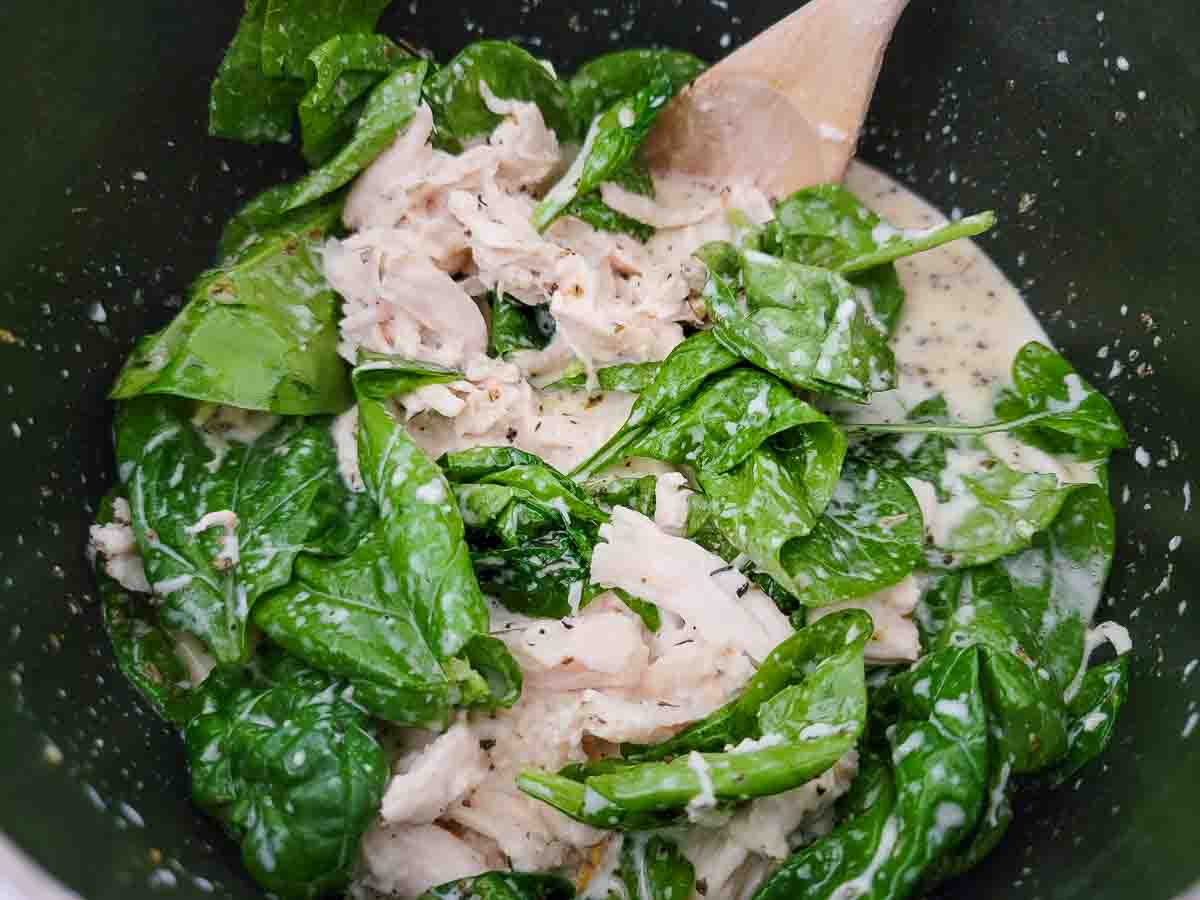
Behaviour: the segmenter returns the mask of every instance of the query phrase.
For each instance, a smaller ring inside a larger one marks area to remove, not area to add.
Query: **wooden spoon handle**
[[[890,35],[908,0],[813,0],[749,42],[708,71],[665,110],[646,147],[650,163],[708,176],[749,177],[772,194],[781,194],[809,184],[840,180],[853,153]]]

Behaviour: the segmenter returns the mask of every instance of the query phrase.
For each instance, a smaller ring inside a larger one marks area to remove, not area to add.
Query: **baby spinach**
[[[345,679],[353,689],[354,700],[376,716],[389,721],[433,729],[445,728],[454,706],[511,704],[520,693],[520,670],[499,659],[502,686],[499,698],[493,698],[488,683],[462,658],[441,659],[420,628],[413,607],[398,589],[380,525],[352,553],[338,560],[303,555],[296,561],[293,582],[263,597],[254,610],[254,623],[273,641],[316,668]],[[471,640],[491,640],[480,634]]]
[[[460,900],[464,898],[477,898],[481,900],[573,900],[575,893],[573,884],[559,875],[508,871],[494,871],[450,882],[430,889],[420,896],[417,900]]]
[[[709,302],[709,311],[716,321],[712,332],[722,344],[748,361],[803,389],[831,393],[856,401],[864,401],[871,392],[888,390],[895,385],[895,361],[884,329],[863,305],[857,288],[837,273],[752,251],[734,255],[730,246],[709,244],[696,253],[709,267],[710,277],[735,279],[744,292],[744,301]],[[737,262],[738,270],[730,271],[730,262]]]
[[[372,88],[348,142],[318,168],[310,172],[292,186],[283,208],[285,212],[305,206],[330,194],[350,182],[382,153],[412,118],[421,100],[421,90],[430,63],[423,60],[407,60],[397,65]]]
[[[771,651],[742,689],[738,696],[704,718],[689,725],[668,740],[655,744],[621,744],[622,758],[633,762],[666,760],[694,752],[715,753],[744,740],[761,736],[765,705],[791,686],[803,684],[806,675],[824,660],[838,660],[833,666],[845,670],[862,651],[854,648],[863,647],[872,630],[870,616],[858,609],[834,613],[798,630]],[[840,695],[857,705],[859,699],[857,683],[853,683]],[[860,699],[865,704],[865,693]]]
[[[369,34],[374,31],[378,18],[392,0],[267,0],[262,41],[262,71],[270,78],[304,78],[307,58],[312,50],[336,35]]]
[[[1117,716],[1127,697],[1129,682],[1129,656],[1125,655],[1092,668],[1083,677],[1079,691],[1071,700],[1069,707],[1068,749],[1060,764],[1050,773],[1053,783],[1061,784],[1073,777],[1090,762],[1101,754],[1109,743],[1114,732]]]
[[[363,478],[379,509],[382,533],[396,583],[394,591],[412,608],[417,627],[438,658],[445,660],[459,653],[474,635],[487,633],[489,618],[487,607],[473,571],[462,520],[449,485],[438,466],[426,457],[383,401],[372,396],[361,386],[371,369],[358,368],[355,379],[359,403],[358,451]]]
[[[846,464],[828,506],[807,537],[784,544],[780,561],[801,602],[808,606],[820,606],[869,594],[902,580],[924,561],[924,529],[919,505],[906,483],[882,470],[851,461]]]
[[[535,208],[532,221],[538,231],[543,231],[557,218],[565,212],[576,198],[588,194],[610,179],[630,162],[655,121],[659,111],[675,93],[670,78],[660,74],[653,77],[633,94],[616,102],[592,121],[579,154],[565,175],[550,190]]]
[[[273,78],[264,73],[263,59],[264,30],[270,0],[246,0],[245,10],[237,31],[226,52],[211,88],[208,129],[210,135],[253,143],[272,142],[288,142],[291,138],[295,104],[304,93],[304,84],[300,80]]]
[[[991,228],[995,221],[994,213],[985,212],[921,231],[900,231],[890,226],[868,209],[847,189],[838,184],[821,184],[796,191],[776,204],[774,219],[762,229],[760,249],[769,254],[844,273],[865,271],[964,237],[975,236]]]
[[[336,225],[340,209],[329,203],[312,209],[269,232],[242,237],[250,243],[227,264],[202,275],[190,289],[188,303],[162,331],[140,338],[109,395],[122,400],[148,394],[168,394],[249,409],[296,415],[343,411],[351,402],[346,367],[337,354],[337,298],[324,279],[316,254],[317,246]]]
[[[652,475],[605,479],[600,479],[584,483],[583,486],[597,506],[606,513],[610,513],[614,507],[621,506],[632,509],[653,520],[656,507],[657,477]]]
[[[1019,350],[1012,365],[1013,389],[1002,394],[997,403],[996,412],[998,418],[1015,423],[1029,423],[1013,430],[1015,436],[1048,452],[1088,460],[1104,460],[1114,450],[1127,447],[1128,440],[1120,420],[1110,402],[1077,374],[1067,361],[1052,349],[1032,340]]]
[[[668,754],[659,747],[642,754],[653,759],[630,762],[603,760],[595,764],[569,767],[557,775],[528,769],[517,776],[520,789],[588,825],[623,830],[640,830],[650,821],[667,822],[690,805],[743,800],[787,791],[824,772],[855,744],[865,724],[866,706],[863,651],[871,632],[869,617],[854,609],[820,621],[774,649],[740,698],[669,741],[672,761],[660,761]],[[831,655],[813,658],[813,649],[831,647]],[[713,752],[719,739],[724,752]],[[750,745],[735,746],[746,739]]]
[[[1041,661],[1047,655],[1040,641],[1041,609],[1026,603],[1013,591],[1012,582],[997,564],[966,570],[961,583],[957,607],[940,636],[941,647],[978,646],[982,652],[982,682],[997,758],[1009,763],[1015,773],[1037,771],[1060,758],[1067,749],[1067,711],[1062,696],[1064,686]]]
[[[215,438],[192,426],[192,403],[175,398],[146,398],[121,405],[115,423],[117,462],[130,500],[135,534],[149,580],[163,597],[160,615],[165,625],[197,635],[223,663],[241,661],[247,657],[246,624],[259,596],[290,581],[294,559],[310,540],[330,533],[329,516],[342,516],[354,501],[340,480],[328,419],[285,418],[251,444]],[[199,529],[207,513],[229,512],[230,521]]]
[[[182,726],[198,711],[199,703],[187,668],[176,652],[176,640],[159,622],[158,612],[148,595],[129,591],[106,573],[101,557],[96,557],[95,571],[104,625],[119,669],[158,716]],[[102,500],[95,524],[107,525],[113,522],[113,503],[119,494],[113,490]]]
[[[425,386],[450,383],[465,379],[463,373],[430,362],[411,360],[400,357],[360,349],[358,353],[358,364],[354,370],[353,377],[356,394],[360,397],[381,401],[404,394]]]
[[[660,366],[659,362],[642,362],[638,363],[620,363],[600,368],[595,371],[596,385],[601,391],[620,391],[634,393],[640,393],[653,383]],[[557,380],[543,387],[543,391],[578,389],[588,388],[588,376],[581,363],[573,363],[564,370],[563,375]]]
[[[511,298],[507,295],[493,292],[489,295],[491,315],[489,333],[489,355],[503,357],[517,350],[542,350],[548,345],[556,330],[556,323],[546,306],[529,306]]]
[[[1098,485],[1086,485],[1073,492],[1048,528],[1035,536],[1029,548],[1000,560],[999,564],[1011,579],[1013,590],[1022,605],[1030,609],[1030,617],[1039,623],[1038,633],[1045,650],[1041,663],[1064,689],[1073,682],[1082,662],[1085,633],[1097,607],[1111,567],[1115,545],[1115,515],[1105,489]]]
[[[202,686],[203,708],[187,725],[184,732],[194,801],[223,822],[240,842],[244,865],[263,888],[279,897],[312,900],[346,885],[362,834],[378,811],[388,774],[388,762],[371,732],[366,712],[345,698],[345,684],[269,648],[249,667],[218,667]]]
[[[589,61],[579,68],[567,83],[581,138],[593,120],[616,102],[635,93],[655,77],[664,77],[670,82],[672,95],[680,91],[706,69],[706,64],[695,56],[681,51],[665,49],[632,49],[605,54]]]
[[[950,445],[949,438],[976,437],[999,432],[1010,432],[1016,437],[1049,453],[1090,461],[1104,461],[1113,450],[1127,446],[1128,440],[1118,416],[1108,400],[1080,377],[1059,354],[1039,342],[1031,341],[1022,347],[1014,361],[1012,371],[1015,388],[1002,392],[997,401],[995,421],[977,425],[956,424],[949,419],[944,400],[939,396],[916,406],[905,423],[854,423],[847,425],[849,431],[885,435],[926,435],[940,440],[930,442],[930,447],[943,449]]]
[[[382,78],[411,57],[385,34],[339,34],[319,45],[308,55],[305,67],[307,90],[298,107],[304,157],[310,165],[317,166],[327,160],[349,139],[362,112],[365,97]]]
[[[598,192],[591,192],[575,198],[560,215],[578,218],[597,230],[629,235],[642,242],[648,241],[656,231],[653,227],[615,210],[605,204]]]
[[[457,153],[465,141],[489,134],[503,118],[488,109],[479,87],[482,80],[497,98],[536,103],[547,125],[564,141],[573,139],[575,131],[570,108],[570,98],[565,86],[539,60],[514,44],[501,41],[487,40],[468,45],[430,78],[425,87],[425,96],[434,114],[437,141],[447,150]]]
[[[618,900],[678,900],[692,897],[695,886],[695,874],[693,865],[670,837],[662,834],[635,833],[622,836],[619,858],[618,873],[624,893]]]
[[[453,487],[466,528],[476,575],[483,589],[513,610],[529,615],[559,618],[577,611],[602,591],[589,583],[591,555],[599,538],[598,529],[609,516],[580,485],[531,454],[511,448],[481,448],[445,454],[439,461]],[[656,607],[621,592],[617,595],[655,631],[660,622]]]
[[[901,900],[912,892],[923,873],[954,849],[971,830],[981,813],[987,781],[988,752],[986,718],[981,689],[978,651],[972,647],[942,649],[923,658],[909,671],[891,680],[899,717],[889,737],[889,759],[870,751],[844,804],[845,818],[832,832],[792,855],[754,894],[754,900],[775,900],[850,896],[886,900]]]

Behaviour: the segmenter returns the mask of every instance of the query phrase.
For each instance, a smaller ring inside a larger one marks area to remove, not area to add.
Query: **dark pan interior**
[[[1016,820],[1002,848],[974,873],[945,889],[949,896],[1054,900],[1175,896],[1200,878],[1200,670],[1200,605],[1190,588],[1199,581],[1200,520],[1188,510],[1200,405],[1200,344],[1194,323],[1200,272],[1200,133],[1200,6],[1193,1],[962,0],[912,4],[888,58],[861,151],[943,207],[996,208],[1002,220],[986,247],[1026,292],[1053,337],[1084,374],[1109,392],[1150,464],[1118,457],[1112,478],[1122,528],[1117,563],[1102,616],[1128,623],[1135,639],[1134,682],[1112,749],[1075,786],[1019,796]],[[290,148],[255,149],[205,138],[206,88],[238,17],[238,3],[182,4],[168,0],[8,0],[0,14],[8,75],[0,89],[6,127],[0,150],[5,212],[0,223],[0,461],[7,472],[0,535],[0,710],[0,828],[52,873],[87,898],[258,896],[218,831],[190,808],[177,739],[134,699],[109,657],[83,553],[92,508],[112,477],[106,388],[134,337],[168,319],[190,279],[209,262],[221,223],[248,194],[299,169]],[[397,2],[384,27],[445,57],[479,36],[515,37],[564,68],[617,45],[673,44],[713,59],[789,11],[789,2],[646,0],[572,6],[541,0],[505,4]]]

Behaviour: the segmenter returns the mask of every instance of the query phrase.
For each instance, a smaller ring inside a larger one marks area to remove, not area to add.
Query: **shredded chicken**
[[[103,559],[103,568],[107,574],[127,589],[136,592],[150,593],[152,589],[144,570],[142,559],[138,551],[132,524],[132,514],[127,500],[118,496],[113,502],[112,522],[104,525],[91,525],[89,533],[89,557],[93,559],[98,552]]]
[[[657,605],[661,609],[674,613],[709,640],[741,649],[758,663],[792,630],[786,618],[774,609],[772,602],[756,588],[748,588],[745,577],[718,557],[691,541],[668,534],[643,515],[620,506],[614,510],[611,523],[601,527],[602,542],[594,549],[591,574],[593,582],[609,587],[618,587]]]
[[[920,642],[918,629],[910,618],[921,596],[921,588],[915,575],[909,575],[898,583],[868,596],[823,607],[810,609],[807,614],[809,623],[835,612],[847,609],[861,609],[869,613],[875,627],[865,649],[865,659],[869,662],[888,664],[916,661],[920,655]]]
[[[382,802],[381,817],[389,823],[425,824],[435,821],[455,802],[481,782],[487,774],[488,762],[477,737],[468,725],[460,721],[425,747],[401,758]]]

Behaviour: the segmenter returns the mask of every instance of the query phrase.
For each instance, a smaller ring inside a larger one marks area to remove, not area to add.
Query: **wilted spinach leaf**
[[[388,776],[388,760],[368,728],[368,717],[360,707],[343,698],[345,685],[281,653],[269,651],[261,654],[253,667],[217,668],[202,687],[204,707],[184,731],[194,801],[224,823],[241,843],[243,863],[263,888],[280,897],[312,900],[346,885],[361,836],[377,812]]]
[[[133,515],[133,525],[148,578],[163,599],[160,615],[165,625],[197,635],[223,663],[242,661],[247,656],[246,625],[259,596],[290,581],[293,562],[311,539],[329,533],[329,516],[357,517],[353,511],[358,501],[340,481],[328,419],[285,418],[251,444],[199,431],[192,423],[193,404],[174,398],[146,398],[121,405],[116,418],[116,456]]]
[[[579,125],[579,134],[582,138],[593,120],[616,102],[635,93],[656,77],[665,77],[670,83],[672,95],[677,93],[704,71],[706,64],[695,56],[681,51],[665,49],[632,49],[605,54],[589,61],[579,68],[568,82],[575,117]]]
[[[426,457],[384,402],[360,387],[363,377],[376,370],[359,368],[354,376],[359,403],[358,445],[360,465],[366,486],[379,507],[382,531],[396,583],[395,591],[413,611],[416,624],[439,660],[457,655],[475,635],[487,633],[489,619],[487,607],[473,571],[461,516],[449,485],[438,466]]]
[[[744,359],[801,388],[834,394],[863,402],[871,392],[888,390],[895,385],[895,364],[884,327],[863,307],[856,286],[832,271],[773,257],[755,250],[740,254],[740,283],[744,290],[744,305],[737,301],[732,311],[719,303],[710,303],[710,313],[717,318],[713,332],[719,341]],[[710,276],[719,258],[724,266],[732,248],[707,245],[696,254],[710,266]],[[729,278],[734,273],[720,272],[719,277]]]
[[[467,46],[430,78],[426,84],[425,95],[434,115],[437,140],[447,151],[456,152],[461,149],[461,142],[490,133],[502,118],[489,110],[480,91],[479,84],[482,80],[497,98],[536,103],[546,123],[564,141],[574,137],[569,95],[565,86],[538,60],[515,44],[487,39]]]
[[[801,602],[809,606],[819,606],[867,595],[902,580],[924,561],[924,529],[919,505],[908,486],[900,479],[880,470],[852,461],[847,463],[828,506],[807,537],[787,543],[780,559]]]
[[[620,900],[677,900],[691,897],[695,884],[694,867],[672,839],[662,834],[635,833],[622,836],[618,872],[625,893]]]
[[[1115,727],[1117,716],[1127,697],[1129,682],[1129,656],[1125,655],[1092,668],[1083,677],[1080,689],[1069,705],[1070,722],[1068,733],[1068,750],[1060,765],[1053,770],[1051,777],[1054,783],[1061,784],[1074,776],[1086,765],[1101,754],[1111,739]]]
[[[436,730],[446,726],[452,709],[458,706],[512,704],[520,692],[520,674],[515,665],[501,666],[502,682],[512,681],[507,674],[515,671],[515,685],[502,688],[500,697],[493,699],[487,682],[462,658],[442,660],[421,629],[411,604],[397,588],[381,527],[377,526],[350,556],[333,560],[303,555],[296,561],[294,579],[285,587],[267,594],[254,609],[254,622],[270,638],[296,656],[323,671],[346,679],[354,690],[354,700],[380,719]]]
[[[126,589],[105,571],[102,560],[97,556],[95,570],[104,623],[119,669],[159,716],[178,725],[184,725],[200,708],[187,667],[177,654],[175,638],[159,623],[158,612],[149,595],[135,593]],[[96,524],[103,526],[113,523],[113,503],[118,494],[111,491],[102,501]]]
[[[535,208],[532,221],[537,230],[542,231],[567,210],[576,199],[595,190],[604,182],[609,180],[630,162],[656,119],[659,111],[674,94],[674,87],[666,75],[657,75],[631,95],[616,102],[592,122],[578,155],[568,171]]]
[[[694,802],[736,801],[783,792],[804,783],[829,768],[856,743],[864,725],[866,707],[863,650],[871,631],[869,616],[855,610],[832,615],[798,633],[771,652],[740,698],[670,740],[670,754],[659,746],[642,752],[650,761],[627,762],[608,760],[566,768],[559,775],[528,769],[517,778],[519,788],[587,825],[624,830],[641,830],[651,821],[667,822]],[[756,743],[726,752],[703,752],[699,749],[736,744],[748,739]],[[832,645],[833,656],[813,658],[812,650]],[[659,761],[668,755],[676,757],[670,762]]]
[[[951,648],[927,655],[908,672],[894,678],[892,688],[900,715],[890,736],[890,760],[870,752],[844,804],[846,817],[831,833],[792,855],[754,894],[755,900],[856,896],[880,900],[899,900],[911,894],[920,876],[956,847],[980,817],[987,782],[988,742],[977,649]]]
[[[578,218],[597,230],[629,235],[645,243],[655,232],[654,228],[608,206],[596,191],[578,197],[571,202],[560,215]]]
[[[336,35],[367,34],[373,32],[380,15],[392,0],[267,0],[262,41],[262,71],[269,78],[304,78],[305,63],[312,50]]]
[[[349,139],[362,112],[364,97],[383,77],[411,57],[385,34],[339,34],[322,43],[308,55],[305,67],[307,90],[298,107],[301,129],[303,154],[310,165],[318,166],[331,156]]]
[[[332,204],[318,206],[265,234],[242,233],[243,248],[227,265],[204,274],[190,288],[188,304],[162,331],[140,338],[109,395],[118,400],[149,394],[168,394],[249,409],[295,415],[340,412],[351,404],[347,369],[337,353],[337,296],[326,283],[316,256],[316,247],[335,226],[340,208]]]
[[[841,185],[823,184],[799,190],[776,204],[774,219],[763,228],[760,248],[768,254],[844,273],[864,271],[960,238],[974,236],[990,228],[995,222],[994,214],[987,212],[921,231],[900,231],[884,222]]]
[[[541,350],[547,346],[554,334],[556,327],[553,317],[545,306],[528,306],[503,294],[497,295],[493,291],[490,295],[491,317],[489,332],[489,353],[494,356],[504,357],[517,350]]]
[[[267,77],[263,68],[264,27],[270,0],[246,0],[244,15],[220,65],[210,93],[208,130],[210,135],[253,143],[270,142],[288,142],[291,138],[296,103],[304,93],[304,83],[298,80]]]

